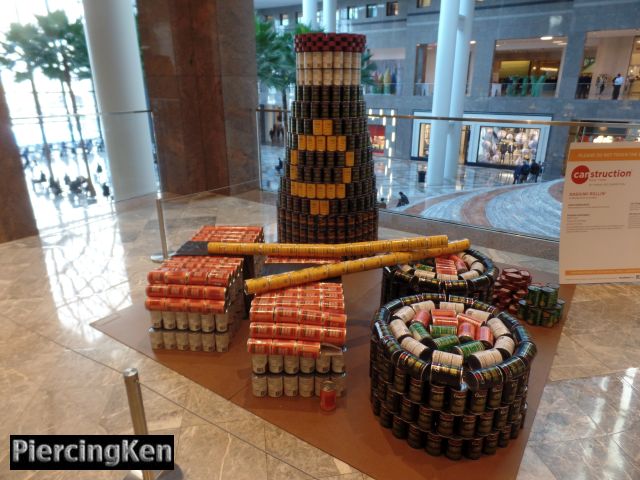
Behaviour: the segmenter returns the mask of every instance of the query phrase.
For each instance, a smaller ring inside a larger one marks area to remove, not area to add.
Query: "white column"
[[[148,110],[140,57],[140,50],[131,0],[83,0],[86,34],[92,71],[99,108],[104,113]],[[157,191],[157,181],[154,167],[149,116],[145,113],[121,115],[104,115],[103,121],[106,149],[114,196],[116,200],[124,200],[152,193]]]
[[[451,88],[453,77],[453,65],[460,0],[446,0],[441,3],[438,31],[435,77],[432,108],[432,116],[448,116],[451,98]],[[443,184],[444,162],[446,151],[446,139],[448,128],[448,121],[436,120],[431,125],[427,179],[427,186],[438,186]]]
[[[324,28],[325,32],[336,32],[336,20],[337,4],[337,0],[323,0],[322,4],[323,8],[323,20]]]
[[[313,29],[317,28],[317,0],[302,0],[302,23],[309,26]]]
[[[472,38],[472,28],[474,9],[474,0],[460,0],[460,7],[456,40],[453,74],[453,81],[451,85],[451,99],[449,117],[462,117],[464,112],[464,104],[468,72],[470,48],[470,42]],[[462,126],[462,122],[451,122],[448,130],[444,171],[444,177],[448,180],[455,180],[457,174]]]

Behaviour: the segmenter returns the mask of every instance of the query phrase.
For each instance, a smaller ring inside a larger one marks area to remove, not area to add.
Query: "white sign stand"
[[[569,284],[623,282],[640,282],[640,142],[619,142],[610,144],[574,143],[570,146],[566,169],[560,239],[560,282]]]

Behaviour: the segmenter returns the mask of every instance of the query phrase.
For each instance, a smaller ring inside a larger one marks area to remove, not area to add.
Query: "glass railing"
[[[398,95],[402,94],[401,83],[377,83],[373,85],[364,85],[363,88],[365,94],[370,95]]]
[[[640,125],[627,123],[560,122],[523,115],[519,120],[512,115],[504,119],[475,117],[455,118],[412,115],[394,115],[369,113],[369,124],[379,205],[388,212],[450,222],[547,239],[559,239],[566,151],[571,142],[595,142],[640,141]],[[438,120],[462,122],[462,130],[455,177],[437,186],[426,185],[431,123]],[[276,193],[285,170],[286,152],[285,142],[263,142],[260,146],[261,189]],[[526,161],[535,167],[524,175],[515,170]],[[409,199],[409,205],[398,205],[401,190]]]
[[[434,83],[421,83],[419,82],[414,84],[414,95],[417,96],[425,96],[429,97],[433,95],[434,85]]]
[[[627,81],[617,89],[612,83],[601,83],[596,81],[592,82],[578,82],[575,97],[577,99],[604,100],[640,100],[640,80],[631,79]]]
[[[511,82],[493,83],[490,85],[489,96],[494,97],[556,97],[557,82],[543,82],[519,79]]]

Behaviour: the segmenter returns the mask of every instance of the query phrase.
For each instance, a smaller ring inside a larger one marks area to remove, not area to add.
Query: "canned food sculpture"
[[[378,212],[376,206],[376,192],[371,149],[364,103],[360,83],[361,55],[365,47],[365,35],[310,33],[295,36],[296,66],[296,94],[292,106],[292,114],[288,120],[286,155],[278,200],[278,238],[280,242],[305,243],[338,243],[377,239]]]
[[[245,315],[245,299],[242,288],[244,278],[251,275],[249,271],[256,271],[262,260],[244,257],[212,256],[175,256],[148,274],[147,298],[144,304],[150,313],[151,325],[149,332],[152,348],[156,350],[162,349],[187,351],[226,352],[232,337],[239,326],[239,322]],[[243,227],[205,226],[192,239],[203,241],[247,242],[263,240],[262,227]]]
[[[383,279],[381,304],[383,304],[393,299],[419,293],[437,293],[444,292],[449,294],[473,297],[483,301],[490,301],[494,283],[499,273],[492,260],[478,251],[469,249],[461,253],[386,267],[383,272]]]
[[[526,270],[522,270],[506,267],[496,282],[492,298],[492,304],[503,310],[507,311],[530,325],[551,327],[557,324],[562,318],[565,302],[558,297],[560,285],[549,283],[545,284],[533,283],[532,275]]]
[[[252,355],[252,393],[259,397],[300,396],[305,397],[320,396],[324,383],[332,380],[337,396],[344,394],[345,386],[344,346],[346,341],[346,320],[343,289],[341,283],[312,283],[304,286],[280,290],[256,296],[252,303],[250,313],[250,337],[247,342],[247,349]]]
[[[524,422],[527,409],[526,397],[529,374],[536,348],[525,328],[513,316],[479,300],[438,293],[426,293],[401,298],[385,304],[376,314],[373,324],[370,355],[371,400],[373,411],[383,427],[392,429],[393,435],[408,442],[412,448],[421,449],[432,455],[445,455],[454,461],[464,456],[476,460],[483,454],[491,455],[500,447],[506,447],[511,439],[517,438]]]

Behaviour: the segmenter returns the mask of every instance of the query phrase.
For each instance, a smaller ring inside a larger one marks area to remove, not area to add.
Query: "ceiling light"
[[[471,45],[476,44],[476,41],[475,40],[471,40],[470,43]],[[640,42],[640,41],[638,42],[639,44]]]
[[[539,38],[541,39],[540,40],[546,41],[551,40],[554,38],[551,36],[543,36]]]

